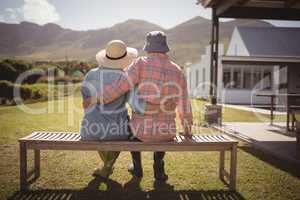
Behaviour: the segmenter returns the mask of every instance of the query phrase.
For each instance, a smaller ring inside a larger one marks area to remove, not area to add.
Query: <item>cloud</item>
[[[3,11],[5,12],[1,15],[0,16],[0,21],[11,23],[18,23],[22,18],[22,13],[20,8],[7,8]]]
[[[23,13],[25,22],[26,21],[28,21],[40,24],[44,24],[46,23],[59,21],[60,17],[56,10],[56,8],[46,0],[24,0]]]
[[[27,21],[39,24],[41,25],[52,22],[56,22],[60,20],[60,16],[57,11],[55,7],[46,0],[24,0],[24,3],[22,7],[18,8],[6,8],[4,12],[4,14],[0,15],[0,21],[2,21],[10,23],[16,23],[22,21]]]
[[[23,17],[23,15],[21,11],[21,8],[6,8],[3,13],[3,14],[0,15],[0,21],[8,23],[17,23],[21,21],[22,21]]]

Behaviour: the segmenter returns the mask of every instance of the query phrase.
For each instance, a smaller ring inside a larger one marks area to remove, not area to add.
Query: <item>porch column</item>
[[[216,14],[216,10],[214,7],[212,10],[212,20],[211,39],[210,43],[211,45],[210,65],[210,90],[211,104],[216,104],[217,102],[217,92],[218,72],[218,54],[219,34],[219,19],[217,15]]]

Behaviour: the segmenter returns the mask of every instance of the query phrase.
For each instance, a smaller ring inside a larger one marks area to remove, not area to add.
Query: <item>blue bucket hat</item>
[[[144,46],[143,50],[147,52],[154,52],[165,53],[169,51],[170,50],[168,46],[166,36],[164,32],[160,31],[151,31],[153,32],[149,32],[146,37],[146,42]]]

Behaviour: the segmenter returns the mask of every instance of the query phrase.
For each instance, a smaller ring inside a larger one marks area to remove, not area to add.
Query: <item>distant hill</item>
[[[62,60],[66,59],[85,60],[94,60],[94,56],[98,50],[105,47],[105,45],[109,40],[116,39],[120,39],[124,41],[129,45],[141,50],[144,43],[146,33],[153,30],[162,30],[166,32],[168,37],[169,43],[172,49],[171,56],[175,61],[182,65],[186,62],[193,62],[198,60],[204,51],[205,46],[209,44],[211,26],[210,21],[201,17],[196,17],[188,21],[178,25],[170,29],[166,30],[159,26],[142,20],[128,20],[122,23],[117,24],[109,28],[105,28],[96,30],[82,31],[77,31],[63,28],[58,25],[51,23],[41,26],[33,23],[25,22],[18,24],[12,24],[0,23],[0,57],[14,57],[26,59],[41,60]],[[268,22],[249,20],[233,20],[235,21],[221,23],[220,27],[221,41],[227,44],[231,34],[235,26],[239,25],[246,26],[271,26]]]

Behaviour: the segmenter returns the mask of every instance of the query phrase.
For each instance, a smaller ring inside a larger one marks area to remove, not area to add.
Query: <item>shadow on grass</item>
[[[66,189],[56,190],[47,189],[43,190],[31,190],[24,192],[19,191],[14,194],[7,199],[12,200],[24,200],[22,199],[31,200],[49,199],[62,200],[83,200],[106,199],[145,199],[166,200],[171,199],[192,200],[196,199],[209,200],[213,199],[224,200],[242,200],[246,199],[238,193],[233,191],[223,190],[181,190],[175,191],[173,187],[169,184],[165,183],[154,182],[154,189],[150,191],[142,191],[139,180],[132,179],[127,183],[123,186],[117,182],[110,180],[104,180],[99,178],[95,178],[90,182],[86,188],[79,190],[70,190]]]
[[[269,164],[281,170],[286,172],[295,177],[300,178],[300,176],[299,165],[296,164],[287,160],[276,157],[267,152],[263,152],[265,151],[252,147],[254,146],[248,145],[250,146],[246,145],[245,146],[241,146],[238,148],[244,151]],[[292,145],[287,142],[288,143],[287,145],[289,146]],[[285,142],[280,142],[283,143]]]

